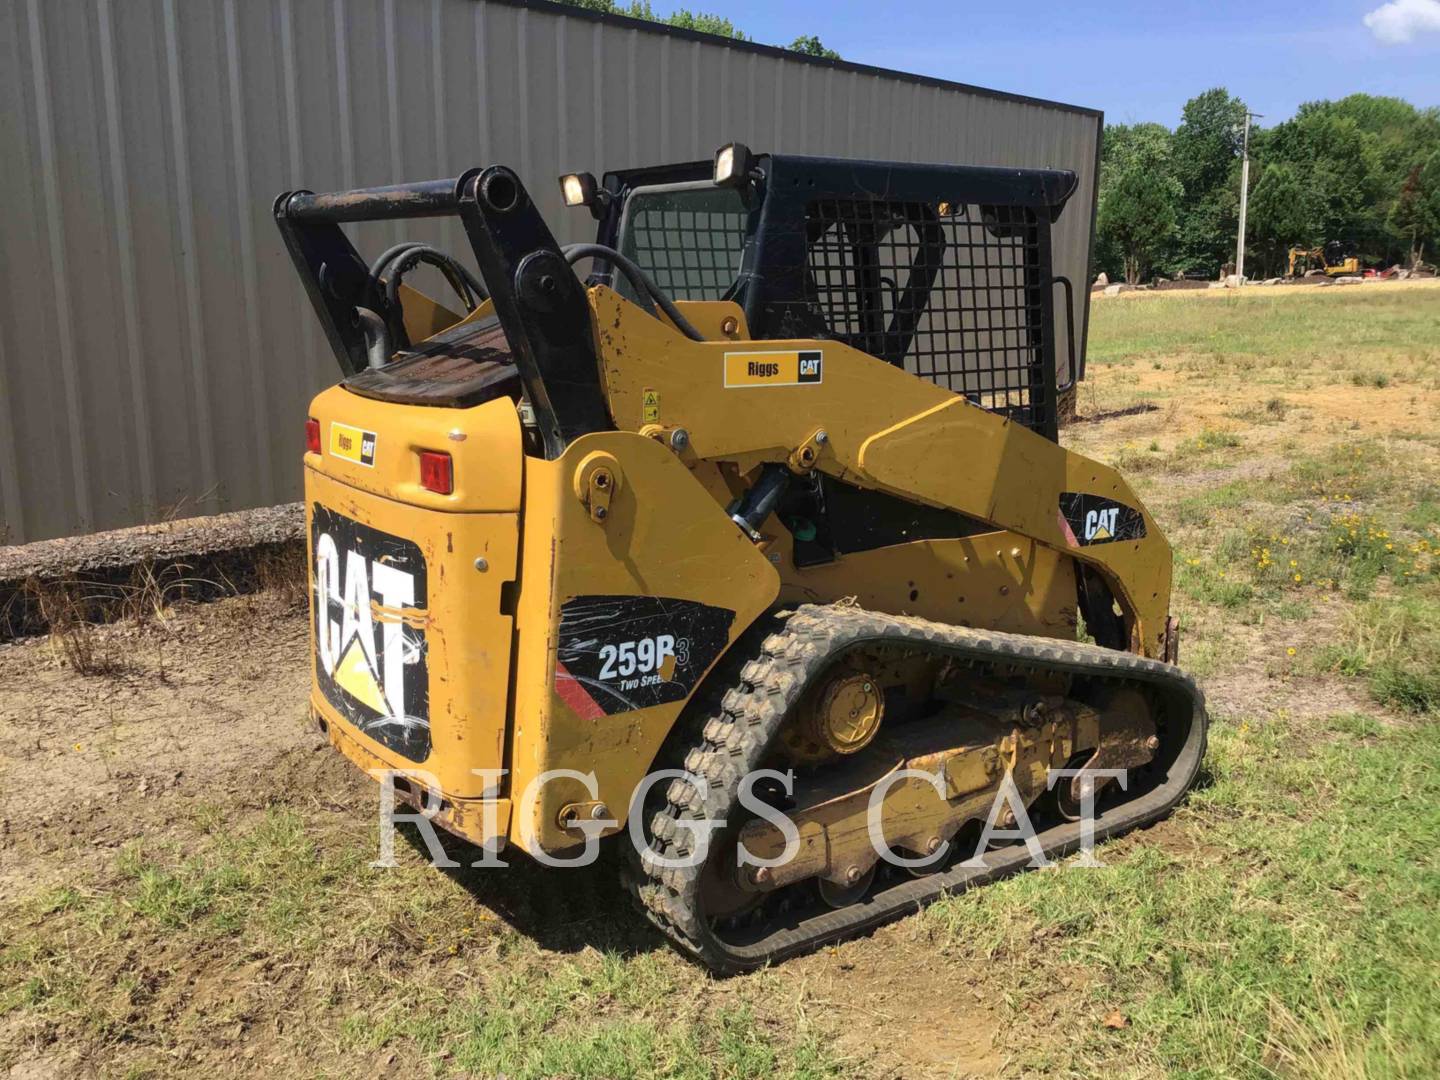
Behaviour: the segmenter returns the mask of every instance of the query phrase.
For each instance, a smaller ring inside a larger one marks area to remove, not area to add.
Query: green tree
[[[663,16],[656,13],[650,0],[630,0],[629,4],[614,0],[559,0],[570,6],[608,14],[617,14],[699,32],[713,34],[739,41],[751,41],[750,37],[723,16],[681,8]],[[825,47],[818,37],[813,35],[801,35],[787,48],[803,54],[837,60],[841,59],[840,53]]]
[[[1302,106],[1296,117],[1276,132],[1277,143],[1286,158],[1301,168],[1313,193],[1318,217],[1315,223],[1322,239],[1350,241],[1372,250],[1382,239],[1385,189],[1375,138],[1367,134],[1354,119],[1323,104]]]
[[[657,15],[649,0],[632,0],[628,5],[612,0],[560,0],[570,5],[612,14],[618,14],[685,29],[714,34],[736,40],[744,41],[751,40],[729,20],[718,15],[680,8],[666,16]]]
[[[1175,174],[1188,191],[1207,192],[1219,186],[1228,186],[1241,153],[1246,109],[1244,103],[1223,88],[1213,88],[1192,98],[1183,106],[1181,123],[1174,132],[1172,157]]]
[[[1291,246],[1310,246],[1318,239],[1313,232],[1313,200],[1303,178],[1292,164],[1281,162],[1266,165],[1250,196],[1247,230],[1260,255],[1260,265],[1265,273],[1279,273]]]
[[[841,59],[840,54],[834,50],[825,47],[818,37],[813,35],[803,35],[796,38],[789,47],[790,50],[808,55],[835,60]]]
[[[1388,215],[1387,224],[1394,233],[1403,238],[1408,246],[1409,263],[1413,268],[1423,260],[1425,245],[1440,236],[1440,150],[1436,150],[1424,166],[1416,165],[1411,169],[1394,202]]]
[[[1127,281],[1135,285],[1164,256],[1174,236],[1184,189],[1173,173],[1170,132],[1158,124],[1118,125],[1107,128],[1096,231],[1103,257],[1118,266]]]
[[[1426,131],[1427,115],[1402,99],[1357,93],[1334,102],[1312,103],[1302,107],[1305,111],[1324,110],[1337,117],[1351,120],[1366,139],[1381,175],[1378,179],[1387,189],[1387,198],[1396,195],[1413,162],[1414,149],[1418,145],[1436,146],[1436,130]],[[1428,118],[1430,126],[1436,123],[1435,109]]]
[[[1173,174],[1183,187],[1186,196],[1177,221],[1176,239],[1170,269],[1183,272],[1200,271],[1211,276],[1234,255],[1234,238],[1238,229],[1239,164],[1246,111],[1244,103],[1223,88],[1212,88],[1188,100],[1182,111],[1182,119],[1173,136]]]
[[[747,35],[735,27],[729,19],[713,14],[692,11],[682,8],[659,20],[669,25],[700,32],[708,33],[743,41],[751,40]]]
[[[1420,114],[1414,105],[1399,98],[1355,93],[1333,102],[1318,103],[1310,107],[1322,107],[1353,120],[1365,131],[1378,135],[1388,133],[1400,139],[1407,134]]]

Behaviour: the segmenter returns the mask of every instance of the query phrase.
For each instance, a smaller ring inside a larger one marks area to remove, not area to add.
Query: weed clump
[[[86,676],[111,676],[124,673],[130,666],[112,638],[98,634],[90,613],[95,601],[85,594],[78,582],[68,581],[47,583],[32,579],[25,584],[25,590],[38,609],[45,624],[49,626],[51,644],[63,663],[79,674]]]
[[[1427,596],[1413,596],[1396,599],[1372,600],[1349,614],[1339,641],[1322,650],[1316,661],[1320,670],[1367,679],[1371,696],[1378,702],[1401,711],[1424,714],[1440,712],[1440,600]]]
[[[1378,389],[1384,389],[1389,385],[1390,377],[1386,372],[1363,372],[1357,371],[1352,373],[1351,380],[1353,386],[1360,387],[1372,387]]]
[[[1231,431],[1207,427],[1198,435],[1181,443],[1177,450],[1179,454],[1184,455],[1214,450],[1232,449],[1240,446],[1242,442],[1240,436]]]

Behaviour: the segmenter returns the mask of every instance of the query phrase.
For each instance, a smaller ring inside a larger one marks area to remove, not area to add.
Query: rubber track
[[[789,714],[811,682],[823,674],[839,653],[864,644],[906,645],[983,663],[998,663],[1148,684],[1167,697],[1166,740],[1183,740],[1159,786],[1096,817],[1097,841],[1163,816],[1178,802],[1195,778],[1204,752],[1206,720],[1203,697],[1192,679],[1173,665],[1092,645],[946,625],[917,618],[884,615],[853,607],[807,605],[797,608],[739,669],[738,684],[726,689],[717,709],[705,719],[699,743],[685,755],[684,768],[709,782],[704,795],[689,779],[673,779],[666,793],[666,806],[650,820],[651,843],[664,857],[686,856],[692,835],[680,820],[728,820],[737,802],[740,779],[761,764]],[[649,917],[679,947],[719,973],[751,969],[888,922],[943,894],[983,883],[1024,868],[1030,857],[1024,845],[987,852],[984,867],[959,867],[881,888],[854,905],[817,914],[791,929],[777,930],[754,944],[730,944],[715,936],[699,911],[700,868],[661,868],[648,848],[638,859],[640,874],[629,884]],[[1063,824],[1038,834],[1048,859],[1079,847],[1079,824]],[[1172,713],[1189,711],[1177,726]]]

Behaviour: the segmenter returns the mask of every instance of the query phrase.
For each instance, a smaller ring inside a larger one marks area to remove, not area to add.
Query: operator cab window
[[[1044,427],[1053,408],[1045,385],[1038,235],[1033,213],[1024,209],[963,204],[827,199],[810,202],[805,215],[808,247],[803,300],[787,312],[794,325],[808,326],[816,336],[831,336],[1030,427]]]
[[[636,188],[627,198],[621,225],[619,251],[640,265],[666,295],[675,300],[713,301],[727,298],[736,280],[745,243],[748,211],[736,190],[718,187],[710,180]],[[634,299],[634,288],[622,273],[616,276],[616,289],[628,299]]]

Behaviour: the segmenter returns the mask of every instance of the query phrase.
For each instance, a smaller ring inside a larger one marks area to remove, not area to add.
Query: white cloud
[[[1381,43],[1391,45],[1409,43],[1419,34],[1430,32],[1440,32],[1440,0],[1392,0],[1364,16],[1364,23]]]

